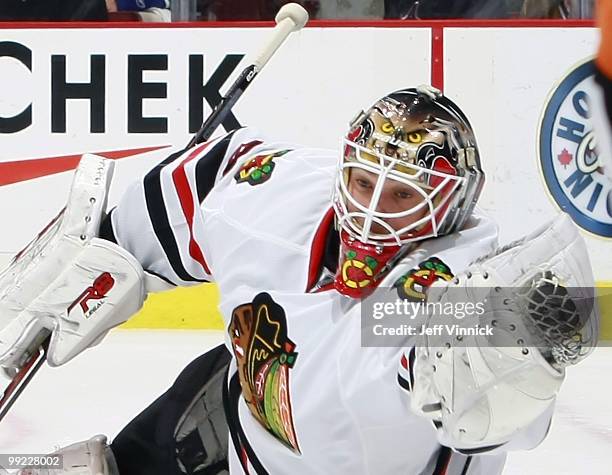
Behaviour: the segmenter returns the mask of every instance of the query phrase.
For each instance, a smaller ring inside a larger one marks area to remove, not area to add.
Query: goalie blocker
[[[87,348],[96,344],[114,327],[125,321],[140,309],[146,297],[145,274],[137,260],[126,251],[113,243],[96,237],[105,213],[108,191],[115,162],[93,155],[84,155],[76,171],[67,205],[59,214],[11,263],[0,275],[0,365],[9,374],[15,374],[50,334],[47,360],[52,367],[62,365]]]

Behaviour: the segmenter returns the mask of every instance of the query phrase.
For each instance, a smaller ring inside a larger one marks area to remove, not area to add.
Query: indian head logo
[[[289,380],[290,374],[298,355],[295,351],[296,345],[288,337],[285,313],[282,307],[272,300],[268,293],[260,293],[254,298],[253,302],[241,305],[234,309],[230,325],[228,330],[237,364],[240,383],[243,397],[250,411],[263,427],[275,437],[296,452],[300,452],[293,421]]]
[[[591,118],[590,98],[594,87],[594,75],[595,69],[593,59],[573,67],[553,90],[546,105],[540,125],[538,153],[542,171],[548,189],[557,205],[571,216],[574,221],[585,230],[603,237],[612,237],[612,181],[604,174],[599,158]]]

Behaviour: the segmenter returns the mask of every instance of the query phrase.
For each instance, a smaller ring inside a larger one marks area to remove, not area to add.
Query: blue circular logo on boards
[[[568,73],[552,92],[546,105],[540,126],[539,139],[539,158],[547,187],[558,206],[570,215],[574,222],[587,231],[603,237],[612,237],[612,182],[604,173],[598,156],[591,118],[590,101],[595,85],[594,78],[595,68],[594,61],[590,60],[577,66]]]

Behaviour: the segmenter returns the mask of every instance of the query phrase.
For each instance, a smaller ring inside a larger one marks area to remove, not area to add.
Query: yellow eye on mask
[[[418,132],[413,132],[408,135],[408,141],[411,143],[415,143],[413,144],[420,143],[423,139],[422,134]]]
[[[381,129],[384,133],[390,134],[394,132],[395,129],[392,123],[390,122],[386,122],[382,124]]]

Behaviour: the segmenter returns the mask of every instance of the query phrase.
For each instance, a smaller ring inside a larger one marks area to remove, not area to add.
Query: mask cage
[[[390,157],[378,151],[369,149],[343,137],[341,145],[342,156],[338,170],[335,190],[334,205],[340,227],[363,242],[383,246],[398,245],[439,235],[442,228],[454,204],[465,198],[465,191],[459,194],[455,193],[466,180],[464,177],[433,170]],[[383,188],[387,180],[393,180],[408,186],[423,198],[422,202],[410,208],[399,212],[389,213],[377,211]],[[367,205],[362,204],[349,192],[348,185],[351,169],[358,169],[375,174],[377,178],[370,201]],[[425,215],[414,222],[396,230],[385,220],[406,217],[419,212],[426,209]],[[377,233],[372,231],[372,224],[377,224],[387,231]],[[349,203],[354,210],[349,212]]]

